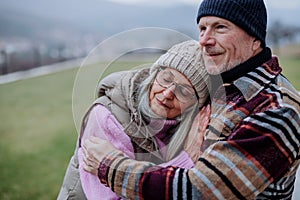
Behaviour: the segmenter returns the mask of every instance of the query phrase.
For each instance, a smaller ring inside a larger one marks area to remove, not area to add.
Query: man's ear
[[[254,38],[252,46],[252,50],[255,51],[256,51],[261,48],[261,41],[255,38]]]

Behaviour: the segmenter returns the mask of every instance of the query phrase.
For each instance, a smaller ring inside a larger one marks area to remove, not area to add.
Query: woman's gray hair
[[[175,119],[178,121],[178,127],[172,138],[168,146],[167,150],[166,161],[172,160],[174,157],[178,155],[183,148],[184,142],[188,134],[195,116],[199,111],[199,104],[194,104],[186,110],[179,116]],[[152,110],[150,106],[149,97],[150,91],[153,83],[160,68],[158,68],[150,74],[149,77],[144,80],[141,84],[138,99],[138,112],[139,112],[138,116],[140,117],[139,121],[143,124],[139,124],[145,126],[148,130],[147,126],[142,118],[143,117],[150,119],[162,119],[161,117],[155,114]],[[145,139],[151,137],[151,131],[145,131],[149,135],[145,135]]]

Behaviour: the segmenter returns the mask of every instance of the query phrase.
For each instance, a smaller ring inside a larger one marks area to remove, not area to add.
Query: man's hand
[[[196,162],[201,154],[201,146],[203,141],[207,126],[208,125],[211,111],[210,109],[210,105],[206,105],[208,106],[204,106],[201,110],[196,116],[192,124],[191,128],[187,137],[184,145],[184,149],[188,154],[194,162]]]
[[[95,175],[99,174],[98,173],[98,170],[100,163],[104,158],[106,156],[111,152],[115,150],[116,150],[112,145],[111,143],[106,140],[96,137],[90,137],[84,141],[83,148],[84,158],[85,166],[84,164],[83,169]]]

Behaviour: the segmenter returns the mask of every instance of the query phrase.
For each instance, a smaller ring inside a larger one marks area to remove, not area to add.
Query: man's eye
[[[201,31],[205,31],[206,29],[206,27],[204,26],[200,26],[199,29]]]
[[[224,25],[219,25],[215,28],[219,29],[223,29],[228,28]]]
[[[200,32],[204,32],[206,29],[206,27],[204,26],[199,26],[199,28]]]

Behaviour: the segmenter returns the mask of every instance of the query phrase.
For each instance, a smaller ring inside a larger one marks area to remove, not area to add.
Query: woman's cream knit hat
[[[208,89],[209,85],[209,76],[205,68],[202,58],[201,53],[200,46],[198,42],[194,40],[190,40],[175,45],[170,48],[167,52],[158,58],[158,59],[151,68],[150,73],[152,73],[160,67],[170,67],[176,69],[187,77],[193,86],[199,98],[199,105],[200,107],[204,104],[207,99],[209,95]]]

